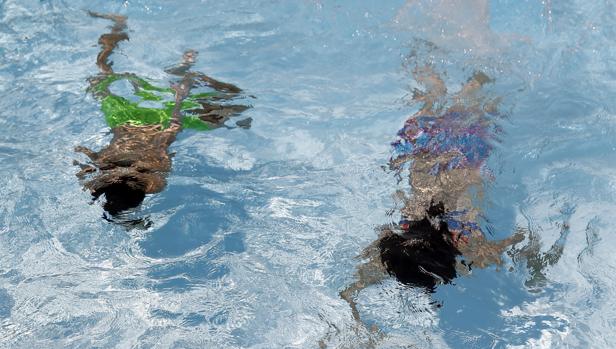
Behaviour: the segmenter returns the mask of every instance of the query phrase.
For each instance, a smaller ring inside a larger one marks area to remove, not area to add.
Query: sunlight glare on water
[[[446,0],[352,1],[305,0],[301,1],[68,1],[0,0],[0,346],[6,348],[318,348],[320,342],[334,348],[503,348],[613,348],[616,344],[613,299],[616,294],[610,223],[616,209],[614,66],[615,5],[609,1],[469,0],[464,7]],[[353,280],[358,254],[377,237],[375,227],[397,220],[395,190],[409,190],[387,168],[391,143],[405,120],[418,109],[411,102],[413,60],[433,64],[454,91],[478,69],[495,78],[489,93],[502,97],[499,142],[488,163],[492,179],[482,202],[489,239],[505,238],[520,228],[528,234],[524,246],[508,254],[503,265],[475,271],[430,294],[388,279],[361,292],[357,300],[363,319],[383,331],[378,337],[356,327],[349,306],[338,293]],[[87,78],[96,74],[97,39],[111,23],[87,16],[86,10],[127,15],[130,40],[122,42],[112,57],[115,71],[132,72],[165,87],[171,81],[163,68],[176,63],[187,48],[201,52],[195,69],[244,89],[243,103],[253,105],[241,117],[253,117],[252,127],[199,132],[184,130],[172,146],[173,168],[164,192],[149,196],[135,214],[150,223],[130,229],[104,220],[102,206],[81,189],[72,160],[84,158],[72,150],[79,144],[98,150],[112,139],[97,100],[87,93]],[[545,257],[557,240],[564,244],[561,258],[552,262]]]

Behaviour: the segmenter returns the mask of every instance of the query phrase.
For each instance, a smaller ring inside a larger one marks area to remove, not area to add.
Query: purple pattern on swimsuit
[[[462,112],[454,112],[450,111],[439,117],[428,115],[410,118],[406,121],[404,127],[397,132],[399,139],[392,143],[393,149],[392,160],[408,158],[412,160],[412,156],[428,153],[437,156],[447,153],[457,154],[446,163],[432,169],[431,174],[435,175],[444,170],[450,170],[456,168],[481,168],[488,157],[492,148],[492,143],[495,139],[496,131],[495,126],[487,118],[475,116],[466,111]]]
[[[449,111],[438,117],[431,115],[425,115],[409,118],[402,129],[398,133],[398,139],[392,143],[393,151],[392,160],[398,163],[396,167],[403,166],[412,162],[414,156],[422,154],[429,154],[435,157],[446,153],[455,154],[445,163],[438,164],[430,170],[430,174],[435,175],[453,169],[469,168],[482,169],[493,147],[493,143],[500,129],[484,115],[473,114],[469,111]],[[477,223],[461,220],[466,211],[453,211],[445,214],[442,218],[451,232],[455,232],[462,236],[470,236],[473,230],[482,231]]]
[[[467,211],[452,211],[446,213],[443,218],[443,221],[447,223],[449,231],[457,233],[461,236],[470,236],[473,230],[477,231],[481,230],[478,224],[474,222],[462,221],[461,218]]]

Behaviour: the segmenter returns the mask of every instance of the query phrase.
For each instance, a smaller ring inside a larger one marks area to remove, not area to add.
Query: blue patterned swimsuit
[[[474,115],[467,111],[449,111],[438,117],[431,115],[426,115],[410,118],[406,121],[404,127],[398,131],[399,139],[392,143],[393,149],[392,160],[409,159],[423,153],[428,153],[437,156],[444,154],[456,154],[441,168],[433,169],[435,175],[442,171],[457,168],[479,168],[483,166],[492,149],[492,143],[498,130],[487,118]]]
[[[448,111],[438,117],[431,114],[426,114],[410,118],[405,123],[404,127],[398,131],[398,139],[391,144],[393,148],[391,162],[396,170],[410,165],[415,157],[427,154],[435,158],[443,155],[444,162],[437,162],[430,170],[430,174],[435,176],[450,170],[467,168],[480,169],[484,167],[500,129],[485,115],[466,111]],[[461,220],[467,211],[449,211],[442,218],[452,233],[456,233],[460,236],[470,235],[473,230],[481,230],[476,223]],[[408,221],[402,220],[399,224],[404,228]]]

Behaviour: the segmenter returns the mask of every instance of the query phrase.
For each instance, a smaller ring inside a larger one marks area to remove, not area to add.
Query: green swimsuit
[[[113,128],[126,124],[135,125],[151,125],[160,124],[165,128],[169,126],[175,104],[175,91],[169,87],[163,88],[152,85],[144,79],[132,74],[114,74],[105,77],[99,81],[95,81],[90,88],[91,92],[101,99],[101,109],[109,126]],[[132,84],[135,90],[134,94],[140,101],[134,102],[114,94],[110,90],[111,83],[125,79]],[[182,103],[181,110],[190,112],[201,107],[200,101],[204,101],[216,96],[218,92],[207,92],[203,93],[190,94]],[[196,116],[185,116],[182,121],[182,127],[199,130],[210,130],[214,128]],[[149,106],[142,106],[145,102]]]

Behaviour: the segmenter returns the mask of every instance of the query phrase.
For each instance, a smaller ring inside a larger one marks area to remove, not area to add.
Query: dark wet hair
[[[424,287],[433,291],[438,283],[449,283],[457,276],[456,267],[456,258],[462,253],[455,247],[446,223],[440,220],[440,216],[444,213],[444,206],[440,203],[431,205],[424,219],[408,222],[408,227],[401,235],[388,230],[380,239],[378,244],[381,260],[389,274],[395,276],[400,282],[411,285]]]
[[[131,180],[131,178],[122,178],[122,180],[117,182],[111,183],[100,188],[96,191],[92,193],[93,197],[97,199],[104,194],[105,198],[105,202],[103,205],[104,210],[109,214],[113,216],[128,210],[139,206],[145,198],[145,191],[144,189],[137,180]]]

